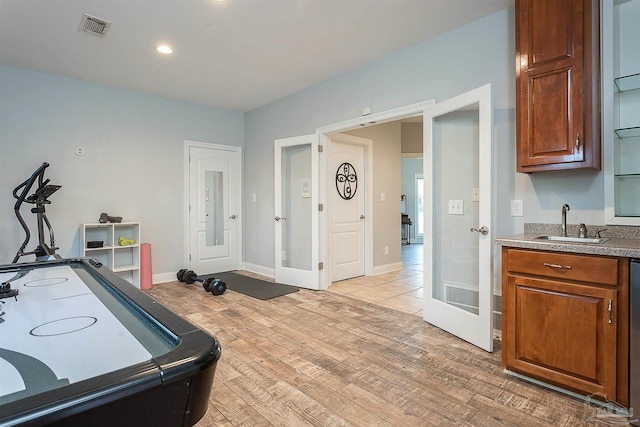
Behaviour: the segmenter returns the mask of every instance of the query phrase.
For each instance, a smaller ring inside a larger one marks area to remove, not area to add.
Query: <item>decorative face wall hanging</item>
[[[339,166],[336,172],[336,180],[335,178],[337,193],[345,200],[349,200],[355,196],[357,189],[357,174],[352,164],[344,162]]]

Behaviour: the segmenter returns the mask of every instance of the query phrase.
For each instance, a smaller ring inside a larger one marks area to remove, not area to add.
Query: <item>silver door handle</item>
[[[237,217],[235,214],[233,216],[232,214],[229,218],[233,220],[235,220]]]
[[[277,221],[284,220],[286,220],[286,218],[278,216],[277,215],[274,219]]]
[[[483,226],[478,229],[479,228],[471,228],[470,231],[473,232],[477,232],[483,235],[487,235],[489,231],[489,229],[485,226]]]

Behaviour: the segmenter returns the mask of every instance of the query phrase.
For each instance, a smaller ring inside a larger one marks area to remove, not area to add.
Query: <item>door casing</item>
[[[436,104],[434,99],[425,101],[393,109],[324,126],[316,129],[320,145],[329,147],[331,143],[331,134],[338,133],[360,128],[367,125],[391,122],[410,117],[422,116],[425,109],[430,106]],[[327,215],[320,215],[320,260],[330,260],[330,232]],[[333,182],[328,168],[326,156],[320,156],[320,200],[328,201],[328,191],[333,190]],[[320,289],[327,289],[331,284],[331,263],[327,261],[324,269],[320,271]],[[373,275],[373,246],[369,244],[365,254],[365,276]],[[365,239],[372,243],[373,229],[373,221],[367,221],[365,229]],[[372,218],[373,206],[373,197],[368,197],[366,210]],[[373,184],[371,179],[367,186],[373,195]],[[372,156],[368,156],[372,171]],[[331,209],[327,205],[325,209]]]

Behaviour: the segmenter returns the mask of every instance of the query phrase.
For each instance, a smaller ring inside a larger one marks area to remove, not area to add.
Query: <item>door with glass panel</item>
[[[205,274],[235,270],[238,266],[241,240],[239,234],[241,230],[240,219],[241,181],[241,152],[239,147],[215,146],[207,147],[199,146],[189,146],[189,222],[189,268],[200,274]]]
[[[318,150],[317,135],[311,135],[275,140],[274,164],[275,188],[274,194],[275,202],[274,224],[275,228],[275,282],[313,289],[319,289],[318,240],[319,219],[318,214],[318,180]]]
[[[492,122],[491,87],[487,85],[428,107],[424,112],[424,270],[424,320],[488,351],[493,351],[493,308],[493,291],[491,281],[492,249]]]

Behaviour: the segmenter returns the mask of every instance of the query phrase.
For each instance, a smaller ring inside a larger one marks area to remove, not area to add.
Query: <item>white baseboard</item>
[[[373,268],[373,274],[371,275],[377,275],[391,272],[401,270],[403,269],[403,264],[402,262],[399,262],[395,263],[377,266]]]
[[[152,277],[152,283],[164,283],[173,281],[177,281],[177,279],[176,272],[166,272],[168,273],[163,273],[153,274]]]
[[[244,262],[242,265],[242,269],[246,271],[264,276],[271,278],[275,278],[275,269],[250,263]]]
[[[240,268],[246,271],[268,277],[269,278],[275,278],[275,270],[276,269],[246,262],[242,264]],[[403,266],[403,262],[400,262],[373,267],[372,275],[377,275],[395,271],[402,270]],[[163,283],[177,280],[175,272],[168,272],[164,273],[152,274],[152,283]]]

